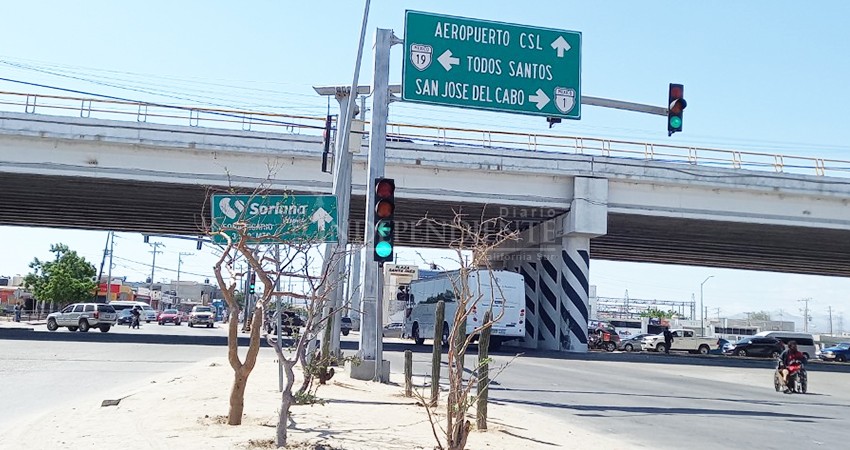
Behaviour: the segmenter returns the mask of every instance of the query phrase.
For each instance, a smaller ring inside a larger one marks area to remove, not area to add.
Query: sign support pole
[[[364,262],[364,281],[362,306],[364,313],[361,322],[360,349],[362,359],[374,362],[375,370],[373,380],[387,382],[383,377],[382,346],[381,332],[382,328],[383,300],[380,296],[383,277],[376,262],[369,260],[370,255],[374,254],[375,213],[374,209],[375,179],[384,176],[385,166],[386,137],[389,101],[389,76],[390,52],[392,45],[399,42],[391,30],[378,28],[375,36],[372,111],[372,124],[371,128],[366,199],[366,224],[365,228],[366,258]]]

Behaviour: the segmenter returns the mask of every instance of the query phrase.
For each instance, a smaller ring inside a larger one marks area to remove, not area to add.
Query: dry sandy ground
[[[110,389],[104,396],[73,405],[57,405],[41,417],[16,426],[13,432],[0,439],[0,448],[21,449],[108,448],[137,449],[233,449],[272,448],[280,396],[278,390],[277,363],[262,354],[247,384],[244,423],[240,426],[226,426],[230,385],[233,373],[225,358],[210,360],[143,384]],[[414,399],[403,397],[402,376],[393,372],[391,385],[354,380],[339,372],[329,384],[319,389],[318,396],[326,401],[324,405],[296,406],[292,409],[294,424],[290,426],[289,449],[355,450],[360,449],[434,449],[435,441],[425,411]],[[467,449],[524,449],[589,448],[623,449],[628,447],[605,437],[582,431],[566,418],[562,420],[509,406],[490,405],[490,431],[472,431]],[[102,399],[120,399],[118,406],[101,406]],[[421,377],[413,383],[424,384]]]

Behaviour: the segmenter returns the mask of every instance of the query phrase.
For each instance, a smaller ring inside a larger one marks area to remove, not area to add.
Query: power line
[[[150,266],[150,264],[129,259],[121,257],[115,256],[114,259],[120,260],[140,265],[148,267]],[[212,276],[209,274],[202,274],[194,273],[186,271],[181,271],[181,273],[201,277],[208,278]],[[170,272],[177,272],[177,270],[175,269],[159,266],[157,269]]]

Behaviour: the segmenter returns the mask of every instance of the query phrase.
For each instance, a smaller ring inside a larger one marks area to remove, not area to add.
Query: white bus
[[[525,333],[524,282],[522,275],[511,271],[470,271],[468,284],[471,296],[470,303],[470,313],[467,319],[467,335],[482,324],[485,312],[492,308],[492,317],[499,319],[492,325],[490,347],[497,350],[503,342],[524,337]],[[412,281],[410,285],[410,296],[405,318],[404,337],[412,339],[418,345],[423,344],[426,338],[433,338],[435,330],[435,319],[437,302],[441,300],[445,301],[445,318],[443,326],[443,342],[447,341],[449,334],[449,325],[452,321],[457,310],[456,293],[460,286],[459,271],[441,273],[434,277]]]

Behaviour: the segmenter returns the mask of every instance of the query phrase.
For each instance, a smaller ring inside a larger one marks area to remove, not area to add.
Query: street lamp
[[[708,277],[700,284],[700,307],[701,329],[701,336],[705,336],[704,310],[703,301],[703,287],[706,282],[710,279],[714,277],[713,275]]]

